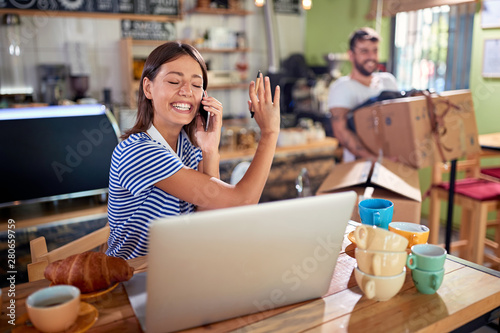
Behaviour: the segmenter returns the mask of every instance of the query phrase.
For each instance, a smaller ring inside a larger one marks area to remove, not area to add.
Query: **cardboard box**
[[[394,208],[393,221],[420,223],[421,213],[421,195],[419,181],[418,171],[415,169],[400,163],[393,162],[384,158],[381,163],[364,160],[360,160],[349,163],[344,163],[336,165],[331,172],[325,179],[316,193],[317,195],[352,190],[357,192],[358,196],[363,194],[366,187],[371,186],[375,188],[372,197],[388,199],[394,203]],[[360,222],[357,204],[353,211],[351,219]]]
[[[437,115],[438,123],[433,122],[430,116],[426,96],[417,96],[383,101],[354,111],[354,121],[357,134],[362,142],[369,150],[378,156],[381,148],[384,157],[397,157],[399,161],[415,168],[420,168],[429,166],[444,159],[448,161],[480,152],[477,128],[472,98],[470,90],[455,90],[441,93],[439,96],[434,94],[431,99]],[[433,129],[433,124],[437,124]]]

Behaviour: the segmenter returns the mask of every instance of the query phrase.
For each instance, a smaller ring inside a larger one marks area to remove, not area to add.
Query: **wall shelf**
[[[243,16],[252,14],[254,12],[243,10],[234,9],[214,8],[204,8],[196,7],[186,12],[189,14],[196,14],[217,15],[232,15]]]
[[[248,52],[251,50],[248,48],[229,48],[219,49],[201,48],[197,48],[199,52],[203,54],[204,53],[243,53]]]
[[[139,87],[139,80],[135,80],[133,74],[133,67],[134,53],[133,48],[137,46],[146,47],[151,47],[151,51],[156,47],[166,42],[167,41],[155,40],[134,40],[130,38],[125,38],[120,41],[120,47],[123,55],[122,60],[122,71],[127,75],[123,82],[123,90],[127,104],[131,108],[137,107],[137,94]],[[209,85],[208,90],[219,90],[240,89],[244,89],[248,88],[248,83],[242,83],[234,83],[219,85]],[[248,52],[249,48],[233,49],[213,49],[204,48],[199,49],[200,53],[231,53]]]
[[[221,85],[210,85],[210,82],[207,89],[207,91],[214,90],[218,90],[237,89],[248,89],[249,85],[248,83],[236,83]]]

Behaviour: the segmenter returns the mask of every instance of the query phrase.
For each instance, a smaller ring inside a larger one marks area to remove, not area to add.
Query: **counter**
[[[332,169],[335,163],[334,155],[338,145],[338,140],[327,136],[324,140],[316,141],[301,145],[277,147],[269,177],[261,197],[261,202],[280,200],[293,198],[297,197],[297,192],[295,188],[295,181],[303,168],[307,169],[309,175],[312,193],[316,192],[322,182]],[[222,151],[220,163],[220,179],[226,182],[230,182],[232,172],[237,165],[242,162],[251,161],[255,153],[255,148],[235,151]]]

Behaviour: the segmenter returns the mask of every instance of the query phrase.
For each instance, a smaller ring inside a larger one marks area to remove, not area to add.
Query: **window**
[[[473,23],[475,4],[461,4],[463,5],[433,7],[410,12],[398,13],[395,18],[394,47],[394,72],[401,90],[420,89],[430,89],[440,93],[445,90],[464,89],[469,88],[469,79]]]

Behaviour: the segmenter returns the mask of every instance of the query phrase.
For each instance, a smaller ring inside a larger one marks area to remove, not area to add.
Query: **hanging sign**
[[[123,38],[130,37],[135,40],[171,40],[175,38],[175,25],[171,22],[140,21],[134,20],[121,20],[122,36]]]
[[[300,14],[300,0],[275,0],[274,3],[274,12],[278,14]]]

